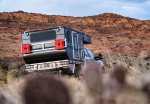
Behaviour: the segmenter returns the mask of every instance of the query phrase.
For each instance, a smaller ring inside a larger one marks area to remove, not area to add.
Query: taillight
[[[56,39],[55,42],[55,48],[56,50],[60,50],[65,48],[65,43],[64,39]]]
[[[22,54],[27,54],[31,53],[31,44],[22,44]]]

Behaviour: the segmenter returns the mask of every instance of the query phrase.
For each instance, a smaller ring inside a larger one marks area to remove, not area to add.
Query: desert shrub
[[[150,63],[146,63],[147,66],[150,66]]]
[[[145,60],[149,60],[150,58],[150,56],[148,56],[143,59]]]
[[[23,96],[25,100],[25,104],[51,104],[49,103],[56,104],[70,104],[71,100],[70,99],[70,95],[68,89],[61,81],[54,77],[46,73],[38,73],[36,74],[30,75],[26,77],[28,79],[26,79],[27,81],[23,91]]]
[[[5,73],[3,68],[1,66],[0,69],[0,85],[3,84],[5,84],[7,81],[7,74]]]
[[[11,81],[12,79],[16,78],[16,73],[12,72],[14,73],[7,73],[7,81]]]
[[[18,69],[11,69],[7,74],[7,80],[10,80],[15,78],[24,77],[22,76],[26,75],[25,71]]]
[[[1,64],[0,66],[3,71],[5,72],[9,71],[7,70],[9,69],[7,64]]]
[[[16,80],[12,81],[8,81],[8,84],[5,92],[1,93],[5,95],[6,100],[11,101],[11,103],[6,103],[9,104],[50,104],[48,103],[57,104],[131,104],[129,103],[136,104],[150,104],[150,100],[148,103],[148,101],[150,97],[150,91],[149,72],[145,75],[138,74],[132,73],[129,72],[129,68],[126,66],[115,64],[110,68],[108,72],[102,73],[99,69],[97,65],[91,62],[89,62],[86,67],[83,67],[83,73],[82,77],[77,78],[68,76],[56,76],[49,74],[51,73],[43,72],[44,73],[35,72]],[[16,73],[18,73],[17,71],[13,73],[8,73],[9,77],[16,77]],[[0,104],[4,104],[2,103],[1,102],[1,94],[0,96]],[[4,75],[0,73],[0,76],[4,77]],[[13,103],[17,101],[19,103]],[[19,83],[15,85],[15,83]],[[23,98],[24,100],[21,99]]]
[[[17,64],[13,67],[9,69],[11,70],[8,70],[8,77],[13,78],[15,78],[20,77],[25,75],[26,73],[24,69],[25,69],[24,65],[21,63],[22,64]]]

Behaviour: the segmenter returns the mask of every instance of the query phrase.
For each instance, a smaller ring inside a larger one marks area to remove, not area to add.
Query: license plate
[[[43,64],[44,68],[49,68],[50,69],[55,68],[56,64],[55,66],[55,63],[45,63]]]
[[[34,66],[34,70],[41,70],[48,69],[52,69],[56,67],[55,63],[44,63],[42,64],[35,64]]]
[[[44,63],[44,67],[50,67],[50,64],[48,63]]]
[[[69,64],[66,63],[66,61],[56,61],[52,62],[47,62],[32,64],[26,64],[25,68],[26,66],[26,70],[30,71],[39,70],[45,70],[58,68],[65,67]]]

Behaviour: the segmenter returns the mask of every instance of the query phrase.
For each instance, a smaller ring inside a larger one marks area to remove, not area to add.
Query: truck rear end
[[[26,32],[25,31],[22,35],[22,55],[25,62],[25,69],[28,71],[43,70],[54,69],[58,69],[62,68],[71,67],[75,64],[80,64],[83,62],[84,58],[84,49],[83,44],[87,42],[88,43],[92,40],[88,40],[88,37],[84,37],[86,36],[82,33],[72,29],[65,27],[55,27],[57,28],[53,28],[38,30]]]

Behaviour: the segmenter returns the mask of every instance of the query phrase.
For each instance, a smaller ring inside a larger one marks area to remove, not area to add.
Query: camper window
[[[78,47],[77,38],[78,37],[74,36],[74,49],[78,50]]]
[[[45,41],[52,40],[56,39],[56,31],[52,30],[54,31],[41,31],[30,33],[30,39],[31,43]]]

